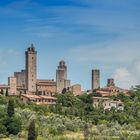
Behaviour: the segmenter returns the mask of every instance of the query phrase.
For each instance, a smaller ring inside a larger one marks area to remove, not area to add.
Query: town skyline
[[[39,54],[38,59],[38,77],[43,79],[45,78],[49,79],[55,77],[55,71],[59,61],[63,58],[66,62],[68,67],[68,75],[72,81],[72,83],[80,83],[84,89],[91,89],[91,70],[96,68],[101,70],[101,86],[106,86],[106,78],[114,78],[117,86],[124,88],[128,88],[132,85],[136,85],[140,83],[140,59],[139,55],[140,47],[140,43],[139,39],[140,35],[139,28],[140,30],[139,7],[140,3],[138,0],[116,1],[114,2],[107,0],[106,3],[102,0],[93,2],[80,0],[76,1],[72,0],[59,0],[59,4],[57,0],[48,0],[47,2],[43,0],[39,1],[25,0],[20,1],[14,0],[6,0],[0,2],[0,31],[1,29],[0,36],[0,83],[7,83],[7,77],[13,74],[13,72],[21,69],[24,65],[24,52],[29,45],[33,42]],[[79,72],[75,72],[76,69]]]
[[[88,86],[90,85],[92,86],[88,89],[83,89],[83,88],[80,82],[75,83],[71,83],[71,81],[73,81],[69,76],[69,74],[67,70],[69,70],[69,67],[67,67],[67,62],[63,59],[59,60],[55,70],[55,77],[52,78],[51,76],[50,78],[44,77],[40,78],[38,75],[38,64],[37,66],[38,59],[39,57],[37,56],[40,56],[37,51],[33,43],[27,48],[26,49],[28,50],[33,49],[34,52],[35,50],[35,61],[33,66],[31,62],[30,61],[31,65],[31,69],[34,69],[34,65],[35,67],[35,71],[36,75],[34,80],[36,81],[37,80],[49,80],[56,81],[56,83],[59,83],[60,81],[60,86],[61,90],[60,91],[58,90],[56,91],[62,92],[62,91],[64,88],[62,83],[61,82],[62,80],[61,77],[59,82],[57,78],[58,71],[57,73],[59,66],[60,68],[60,75],[63,77],[61,74],[61,69],[63,66],[61,68],[61,65],[64,65],[64,70],[66,66],[66,73],[63,75],[67,74],[66,75],[66,77],[64,76],[66,81],[67,84],[65,85],[68,85],[69,88],[71,84],[73,85],[78,84],[78,85],[80,84],[82,90],[85,91],[91,90],[91,91],[95,89],[102,88],[108,86],[107,83],[108,85],[108,80],[111,79],[112,81],[112,77],[106,77],[106,81],[105,85],[100,84],[102,83],[102,77],[101,70],[96,68],[91,69],[90,78],[91,80]],[[30,65],[28,64],[27,63],[28,59],[27,55],[27,51],[25,51],[24,58],[24,67],[23,65],[21,70],[21,67],[16,73],[15,71],[10,75],[8,76],[14,76],[15,78],[15,75],[17,80],[18,76],[18,75],[22,75],[22,76],[24,75],[25,76],[25,74],[28,68],[27,69],[27,65]],[[26,79],[24,76],[23,80],[20,76],[19,79],[17,81],[17,86],[19,86],[18,83],[22,85],[23,86],[27,85],[23,82],[26,82]],[[34,75],[30,74],[30,78]],[[113,77],[113,82],[114,84],[115,80]],[[69,80],[67,80],[67,77],[71,79]],[[94,71],[98,72],[96,73],[92,72]],[[2,84],[4,85],[8,84],[6,83]],[[31,58],[34,59],[34,57]],[[6,81],[9,83],[8,81],[10,80]],[[36,91],[35,89],[34,93]],[[94,84],[95,86],[92,85]],[[62,63],[64,64],[61,64]]]

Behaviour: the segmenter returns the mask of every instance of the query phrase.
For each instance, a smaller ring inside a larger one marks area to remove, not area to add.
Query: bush
[[[140,130],[140,123],[139,122],[135,124],[137,130]]]
[[[7,134],[7,130],[5,126],[2,124],[0,124],[0,135],[3,136],[1,135],[6,135]]]
[[[21,122],[20,118],[13,116],[15,117],[10,118],[6,118],[9,119],[7,121],[7,125],[6,123],[7,127],[7,130],[9,134],[17,135],[21,130]]]

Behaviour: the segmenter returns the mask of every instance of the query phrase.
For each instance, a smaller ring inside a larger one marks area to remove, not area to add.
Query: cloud
[[[26,31],[37,36],[39,36],[45,38],[59,34],[63,36],[65,39],[65,34],[62,33],[64,32],[70,35],[73,34],[73,36],[77,36],[75,40],[76,40],[78,36],[82,36],[82,40],[89,38],[94,40],[105,39],[118,38],[116,37],[124,36],[128,34],[132,34],[135,30],[136,31],[140,30],[140,22],[138,19],[139,15],[138,14],[140,11],[129,9],[125,9],[121,6],[119,10],[111,7],[112,3],[115,7],[115,3],[108,0],[108,4],[107,4],[102,1],[100,2],[94,1],[86,1],[86,2],[79,0],[79,3],[91,3],[92,7],[87,7],[71,5],[70,6],[66,5],[62,5],[56,6],[54,3],[54,6],[40,6],[35,14],[34,18],[27,19],[27,23],[26,24],[27,28],[28,28]],[[104,4],[108,7],[99,7],[100,3]],[[117,3],[119,8],[121,2],[114,2]],[[28,29],[32,27],[32,32]],[[127,5],[130,9],[131,8],[129,4]],[[38,16],[38,15],[44,15],[39,17]],[[45,27],[48,26],[48,28]]]
[[[132,36],[130,35],[118,39],[118,38],[111,41],[100,42],[92,44],[87,44],[79,46],[75,46],[70,50],[70,54],[68,56],[67,54],[67,59],[76,65],[80,65],[80,68],[87,72],[85,74],[90,70],[94,68],[98,68],[101,69],[101,81],[106,81],[107,78],[114,77],[116,82],[116,85],[121,87],[124,88],[130,88],[131,85],[135,85],[140,84],[140,73],[139,75],[140,67],[140,58],[139,54],[140,50],[140,43],[136,34],[132,34]],[[106,84],[103,82],[104,85],[101,86],[103,86]],[[85,73],[81,74],[84,75],[84,74]]]
[[[131,87],[133,85],[137,85],[138,81],[137,83],[137,80],[140,80],[140,79],[137,79],[135,74],[130,72],[127,68],[123,67],[119,67],[121,68],[117,68],[114,72],[113,77],[115,79],[117,86],[121,87],[126,88],[126,89]]]

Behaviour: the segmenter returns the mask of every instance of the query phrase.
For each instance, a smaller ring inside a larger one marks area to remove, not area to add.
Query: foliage
[[[8,96],[9,92],[8,94],[8,89],[6,89],[5,97],[6,96]]]
[[[0,95],[4,95],[4,92],[2,88],[0,93],[2,94]]]
[[[0,123],[0,135],[6,135],[7,133],[7,129],[4,125]]]
[[[68,91],[67,90],[65,87],[62,91],[62,94],[64,94]]]
[[[52,140],[66,140],[83,139],[85,138],[90,140],[99,139],[136,139],[140,139],[140,96],[140,88],[133,90],[130,96],[126,96],[122,93],[119,93],[118,96],[111,96],[115,100],[120,100],[124,102],[124,111],[118,111],[113,108],[109,111],[103,109],[102,103],[100,103],[98,108],[93,108],[92,99],[94,94],[84,94],[80,96],[76,97],[71,93],[66,92],[65,94],[58,94],[57,96],[58,100],[56,105],[50,106],[30,104],[25,104],[21,102],[18,98],[0,96],[0,132],[2,133],[1,137],[4,137],[6,135],[12,137],[11,134],[15,135],[17,136],[12,136],[14,140],[22,138],[27,140],[30,122],[33,120],[36,122],[36,130],[38,137],[38,139],[43,140],[47,139]],[[8,110],[7,103],[10,108],[9,103],[10,100],[13,100],[13,105],[14,111],[11,112],[11,109]],[[72,138],[70,134],[72,133],[74,135],[79,133],[78,137]]]
[[[9,99],[7,110],[7,113],[9,117],[12,117],[14,114],[14,100],[13,99]]]
[[[7,132],[10,134],[17,135],[21,130],[21,122],[20,118],[14,116],[11,118],[7,118],[7,125],[6,123],[7,128]]]
[[[28,135],[28,140],[36,140],[37,136],[35,128],[35,122],[33,121],[32,120],[29,126]]]

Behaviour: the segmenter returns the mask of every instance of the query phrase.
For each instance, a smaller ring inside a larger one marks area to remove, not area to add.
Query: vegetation
[[[119,139],[126,140],[140,140],[140,86],[137,86],[132,92],[130,97],[125,95],[121,93],[117,96],[111,96],[115,100],[120,100],[124,102],[124,111],[118,111],[113,108],[109,111],[103,111],[102,103],[98,108],[93,108],[92,101],[92,97],[96,95],[95,93],[87,95],[88,94],[84,94],[76,98],[72,93],[63,92],[65,93],[57,95],[57,104],[53,106],[38,105],[30,104],[25,104],[21,102],[18,98],[10,97],[0,96],[0,138],[8,137],[12,140],[25,139],[32,140],[36,139],[39,140],[43,140],[47,139],[52,140],[75,140],[79,139],[92,140],[121,140]]]
[[[2,94],[0,95],[4,95],[4,92],[2,88],[0,93]]]
[[[0,106],[0,137],[5,137],[11,134],[16,135],[21,131],[21,122],[20,118],[16,115],[15,116],[14,109],[14,100],[12,99],[7,100],[8,104],[6,105],[4,105],[4,104]],[[1,103],[6,102],[6,98],[2,97],[1,97],[3,101],[3,102]]]
[[[7,109],[7,113],[8,117],[12,117],[14,114],[14,100],[10,99],[9,100]]]
[[[35,122],[33,121],[32,120],[29,126],[28,135],[28,140],[36,140],[37,137],[35,127]]]

